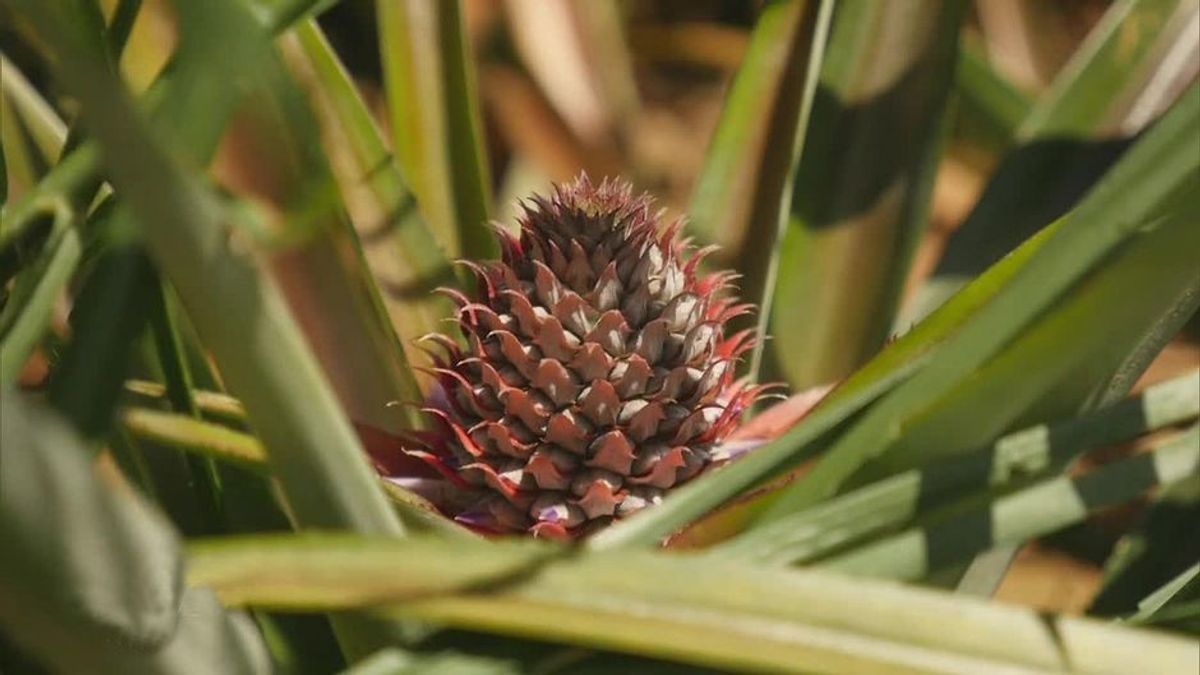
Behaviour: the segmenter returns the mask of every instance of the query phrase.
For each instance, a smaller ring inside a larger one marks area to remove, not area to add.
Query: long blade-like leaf
[[[255,428],[264,438],[298,517],[307,524],[389,533],[398,531],[397,522],[377,488],[357,442],[274,287],[262,277],[251,260],[232,251],[224,233],[221,210],[174,158],[167,155],[116,79],[95,56],[93,36],[81,34],[64,4],[11,0],[55,49],[62,81],[77,95],[87,111],[85,119],[95,138],[109,150],[105,156],[113,182],[143,226],[150,251],[177,288],[206,343],[212,349],[232,389],[245,404]],[[249,28],[230,4],[211,11],[208,4],[181,3],[181,7],[200,13],[198,25],[228,26],[236,36]],[[219,44],[211,43],[206,69],[214,77],[246,67],[246,62],[226,60],[246,58],[246,52],[230,49],[229,34],[223,33]]]
[[[1098,672],[1113,671],[1183,672],[1195,662],[1192,640],[1114,627],[1094,621],[1066,618],[1044,619],[1028,609],[984,603],[976,599],[811,571],[773,570],[701,558],[628,551],[544,558],[536,571],[525,568],[502,580],[497,576],[519,551],[511,544],[449,546],[415,539],[405,545],[359,539],[250,538],[240,541],[204,543],[193,548],[190,582],[211,587],[228,603],[270,606],[305,611],[394,602],[396,615],[432,619],[444,625],[674,659],[722,669],[843,673],[1050,671]],[[469,590],[446,582],[466,582],[480,574]],[[871,599],[871,612],[862,611],[865,596]]]
[[[480,125],[473,69],[463,31],[460,0],[432,3],[421,0],[380,0],[377,4],[381,55],[387,92],[394,149],[418,199],[419,205],[443,249],[452,257],[462,255],[475,260],[496,256],[498,249],[487,224],[491,195]]]
[[[749,378],[757,379],[780,261],[779,248],[791,197],[788,186],[804,146],[834,4],[831,0],[797,0],[768,6],[760,19],[755,38],[743,64],[714,139],[690,212],[703,218],[694,227],[703,242],[714,217],[733,216],[717,222],[747,242],[737,251],[737,270],[742,273],[741,293],[758,304],[757,342],[749,364]],[[746,99],[764,90],[771,92],[766,101]],[[713,184],[726,179],[733,188]],[[746,175],[734,176],[736,171],[745,171]]]
[[[306,87],[320,123],[323,144],[358,234],[359,243],[377,281],[393,325],[404,341],[410,363],[421,363],[425,355],[411,346],[410,341],[437,329],[439,320],[451,313],[446,301],[430,291],[439,286],[453,285],[454,280],[449,261],[430,232],[375,121],[349,75],[314,21],[301,24],[295,31],[295,39],[284,40],[284,51],[293,72]]]
[[[1167,485],[1196,474],[1200,466],[1200,432],[1195,426],[1189,432],[1160,446],[1155,452],[1136,456],[1111,464],[1079,477],[1059,477],[1042,482],[962,511],[922,527],[914,528],[823,562],[822,566],[854,574],[912,580],[920,578],[996,545],[1020,543],[1081,521],[1091,513],[1129,501],[1160,485]]]
[[[1053,89],[1034,106],[1016,131],[1018,146],[1006,157],[978,204],[951,239],[934,275],[915,299],[899,329],[924,316],[968,280],[1015,247],[1018,242],[1068,210],[1127,148],[1131,139],[1163,112],[1194,78],[1198,69],[1196,33],[1200,28],[1200,9],[1193,0],[1122,0],[1111,7],[1055,81]]]
[[[1093,408],[1099,402],[1097,393],[1107,389],[1113,374],[1139,345],[1145,331],[1164,316],[1192,314],[1200,304],[1200,272],[1190,265],[1191,251],[1200,247],[1200,228],[1195,227],[1195,210],[1200,207],[1200,199],[1188,199],[1181,209],[1138,236],[1104,266],[1058,302],[1054,309],[944,396],[914,416],[896,441],[862,476],[879,476],[930,462],[969,447],[983,443],[1017,425],[1065,416]],[[1104,326],[1089,335],[1080,335],[1080,327]]]
[[[1190,536],[1196,522],[1200,521],[1200,477],[1162,491],[1150,506],[1141,523],[1117,542],[1109,559],[1105,561],[1103,585],[1094,598],[1088,612],[1093,615],[1108,616],[1134,613],[1140,600],[1200,558],[1200,540]]]
[[[273,274],[347,414],[355,421],[394,432],[411,425],[403,412],[388,407],[390,401],[420,401],[421,394],[391,322],[383,308],[381,293],[369,269],[345,210],[341,194],[319,140],[318,127],[303,97],[272,53],[251,76],[252,101],[234,121],[229,145],[247,149],[221,165],[253,166],[254,178],[246,179],[234,169],[222,173],[247,197],[254,197],[275,226],[272,236],[285,242],[267,256]]]
[[[891,345],[826,396],[812,413],[792,430],[726,469],[701,477],[671,493],[661,505],[615,525],[591,538],[589,545],[602,548],[612,546],[650,546],[771,476],[811,458],[821,446],[817,442],[829,431],[860,411],[878,397],[920,369],[941,344],[1001,292],[1041,249],[1058,229],[1052,226],[1030,240],[955,296],[926,320]],[[756,515],[780,495],[778,491],[761,495],[752,510]]]
[[[228,215],[195,175],[188,174],[178,154],[180,150],[205,158],[215,146],[242,88],[230,86],[229,74],[252,72],[272,57],[269,33],[242,3],[176,3],[180,23],[194,29],[185,33],[173,74],[157,112],[168,122],[169,138],[178,141],[177,153],[169,155],[162,146],[163,128],[152,129],[115,76],[99,57],[105,47],[77,23],[69,3],[7,0],[26,16],[46,43],[53,46],[59,77],[83,105],[85,125],[103,149],[111,181],[142,227],[151,256],[177,290],[205,345],[211,350],[232,392],[244,402],[251,422],[269,450],[272,465],[297,521],[304,527],[340,528],[378,534],[399,535],[404,527],[387,502],[357,440],[276,287],[257,268],[254,259],[231,242],[226,228]],[[339,636],[348,653],[367,653],[393,637],[391,628],[345,622]]]
[[[1122,442],[1165,427],[1193,419],[1200,414],[1200,377],[1196,373],[1150,388],[1141,396],[1081,417],[1048,426],[1042,425],[1007,435],[993,444],[967,454],[894,475],[752,530],[716,549],[720,554],[742,557],[765,563],[788,564],[808,562],[835,550],[905,524],[923,513],[946,503],[947,498],[969,494],[972,489],[993,489],[1012,481],[1057,470],[1086,450]]]
[[[735,260],[743,246],[755,200],[759,192],[758,182],[766,154],[783,152],[787,157],[782,166],[790,165],[790,150],[769,136],[770,124],[790,87],[792,99],[797,97],[802,82],[785,77],[805,46],[810,45],[814,33],[804,31],[806,19],[812,31],[813,2],[788,1],[773,3],[765,8],[756,25],[751,42],[725,101],[721,118],[710,142],[704,166],[697,182],[689,209],[688,231],[702,244],[720,243],[725,249],[724,256]],[[782,200],[778,193],[770,198],[776,202]],[[794,75],[804,72],[791,70]]]
[[[889,335],[914,248],[925,230],[933,177],[940,157],[942,120],[956,64],[958,28],[967,5],[958,2],[843,0],[838,5],[804,148],[796,174],[770,320],[773,337],[770,354],[789,383],[798,390],[839,380],[878,351]]]
[[[1192,88],[1179,105],[1136,145],[1089,196],[1062,224],[1021,272],[944,345],[926,369],[887,396],[836,443],[806,479],[791,486],[767,515],[772,518],[809,506],[835,493],[848,477],[903,437],[906,427],[943,396],[967,380],[1085,275],[1183,194],[1187,194],[1197,175],[1197,160],[1191,149],[1200,142],[1200,86]],[[1195,232],[1177,218],[1172,225],[1161,228],[1181,246]],[[1148,283],[1153,273],[1143,277]]]
[[[74,211],[66,204],[58,203],[54,207],[50,236],[33,262],[19,275],[4,306],[0,311],[0,385],[7,386],[15,382],[26,362],[44,335],[51,319],[54,306],[63,291],[67,286],[82,258],[82,238],[76,228]]]
[[[252,436],[219,424],[203,421],[188,416],[135,407],[124,410],[121,414],[121,426],[134,440],[175,448],[209,460],[226,463],[256,472],[269,473],[268,455],[261,442]],[[428,501],[381,478],[381,484],[399,514],[405,522],[419,529],[432,530],[451,536],[461,538],[473,536],[469,531],[444,516]]]

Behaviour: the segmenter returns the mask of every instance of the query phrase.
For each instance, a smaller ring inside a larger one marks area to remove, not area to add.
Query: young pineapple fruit
[[[480,280],[474,299],[452,290],[466,347],[441,334],[427,337],[445,348],[434,369],[445,396],[441,405],[425,409],[437,418],[442,432],[423,435],[424,449],[413,451],[458,484],[480,495],[458,518],[471,525],[500,532],[527,531],[541,537],[577,537],[660,501],[664,492],[696,476],[713,461],[714,450],[762,391],[734,381],[735,361],[754,343],[750,330],[725,337],[726,321],[751,309],[724,295],[735,275],[725,272],[700,277],[698,267],[707,250],[695,251],[678,237],[681,221],[663,229],[648,195],[633,196],[629,183],[608,179],[596,187],[584,176],[557,188],[549,199],[535,197],[524,207],[519,238],[500,231],[501,262],[467,262]]]

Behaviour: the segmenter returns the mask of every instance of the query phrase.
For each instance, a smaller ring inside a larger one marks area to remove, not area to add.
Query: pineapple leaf
[[[851,574],[911,580],[920,579],[944,567],[960,562],[992,546],[1020,543],[1081,521],[1091,513],[1129,501],[1160,485],[1168,485],[1195,475],[1200,467],[1200,426],[1167,442],[1159,443],[1152,453],[1136,455],[1077,477],[1055,477],[997,498],[970,501],[943,517],[823,561],[820,566]]]
[[[797,65],[811,59],[803,50],[808,47],[819,56],[822,44],[813,41],[821,37],[816,19],[818,2],[777,2],[765,8],[756,25],[749,46],[726,99],[720,120],[711,140],[689,209],[688,232],[701,244],[721,244],[728,259],[736,259],[746,237],[755,201],[760,199],[779,210],[785,190],[781,182],[773,194],[762,194],[757,186],[763,166],[773,166],[781,176],[791,164],[793,147],[769,138],[768,131],[779,107],[791,111],[793,126],[798,122],[805,81],[802,69],[796,70]],[[783,155],[768,161],[770,153]],[[819,67],[819,57],[812,66]],[[771,222],[772,232],[778,223]]]
[[[188,582],[213,589],[227,604],[308,611],[370,606],[388,615],[424,619],[453,627],[665,658],[722,669],[787,671],[802,663],[808,672],[990,671],[1004,668],[1085,673],[1111,671],[1185,672],[1194,662],[1194,641],[1076,618],[1044,617],[1029,609],[986,603],[977,599],[811,570],[779,570],[699,557],[632,551],[561,555],[523,543],[454,543],[414,538],[403,545],[385,540],[333,535],[239,538],[193,545]],[[871,598],[871,612],[862,612],[862,598]]]
[[[1124,0],[1114,3],[1055,80],[1051,91],[1039,99],[1015,131],[1017,146],[1005,157],[977,205],[951,238],[937,269],[906,311],[905,323],[916,321],[935,308],[966,281],[1011,250],[1022,239],[1067,211],[1127,149],[1132,138],[1163,112],[1195,76],[1194,59],[1171,57],[1187,49],[1195,30],[1194,4],[1188,0]]]
[[[129,490],[110,466],[97,471],[87,443],[75,434],[63,417],[29,402],[18,392],[6,389],[0,397],[0,463],[4,468],[0,493],[0,534],[6,545],[0,562],[0,624],[7,635],[57,672],[124,672],[197,673],[197,653],[214,672],[266,673],[271,671],[263,643],[246,616],[223,611],[208,591],[182,587],[182,550],[177,536],[163,517]],[[88,532],[91,536],[60,536],[66,532]]]
[[[964,128],[955,130],[970,140],[989,149],[1004,150],[1012,145],[1018,126],[1028,114],[1032,104],[1029,98],[1001,75],[989,62],[981,44],[968,35],[961,36],[958,62],[955,74],[956,109],[953,113],[954,122]]]
[[[260,441],[253,436],[222,425],[197,419],[191,416],[138,407],[129,407],[122,411],[120,417],[122,428],[136,442],[150,446],[152,453],[155,446],[175,448],[209,460],[217,461],[265,475],[270,475],[267,452]],[[384,479],[381,484],[397,512],[406,524],[418,529],[431,530],[460,538],[473,536],[468,531],[442,516],[428,501]]]
[[[438,321],[452,313],[448,301],[430,291],[439,286],[452,286],[456,283],[449,260],[432,235],[376,123],[350,77],[315,22],[307,21],[295,28],[295,39],[285,39],[283,46],[293,73],[306,87],[321,126],[323,144],[358,233],[358,243],[381,289],[383,302],[404,345],[410,363],[420,363],[426,357],[409,342],[438,328]]]
[[[396,533],[400,527],[377,489],[356,440],[278,294],[246,257],[235,254],[225,239],[221,213],[214,200],[175,158],[164,153],[150,128],[122,90],[114,75],[106,69],[62,2],[45,3],[10,0],[55,50],[63,82],[78,96],[88,113],[85,118],[90,131],[104,147],[120,146],[122,151],[105,154],[112,181],[144,228],[148,249],[175,283],[207,346],[212,349],[232,391],[240,395],[256,428],[264,439],[299,520],[312,525],[347,526],[366,531]],[[257,23],[242,21],[234,5],[180,4],[196,14],[194,25],[229,26],[218,41],[213,34],[199,35],[187,59],[209,58],[201,73],[212,80],[196,84],[229,89],[223,74],[247,67],[240,61],[225,69],[214,65],[246,55],[233,47]],[[181,62],[175,91],[180,98],[202,92],[184,87],[188,63]],[[186,136],[199,141],[209,130],[188,128]],[[186,114],[172,120],[182,126]]]
[[[792,196],[789,185],[804,147],[834,5],[831,0],[810,0],[770,4],[764,11],[716,131],[690,209],[693,220],[691,230],[703,244],[716,239],[718,232],[740,237],[740,241],[727,242],[744,277],[740,283],[741,293],[758,304],[757,336],[765,337],[780,265],[779,249]],[[759,339],[750,358],[749,379],[757,380],[764,340]]]
[[[453,258],[461,256],[477,260],[495,257],[498,252],[487,222],[491,206],[490,185],[480,126],[473,71],[463,33],[461,0],[429,4],[420,0],[382,1],[376,2],[385,85],[389,106],[393,143],[401,166],[440,245]]]
[[[50,322],[55,304],[62,290],[66,288],[82,259],[82,237],[75,227],[75,215],[73,209],[59,202],[53,207],[50,234],[32,263],[19,274],[9,296],[0,312],[0,386],[9,386],[15,383],[24,365],[43,337]],[[28,222],[35,222],[37,211],[31,211]]]
[[[1084,451],[1129,440],[1148,433],[1193,419],[1200,414],[1200,375],[1193,373],[1148,389],[1143,395],[1097,411],[1050,425],[1039,425],[1010,434],[983,448],[874,482],[752,530],[716,548],[713,552],[773,564],[795,564],[813,561],[839,548],[855,545],[905,523],[974,490],[994,490],[1017,481],[1058,471]]]
[[[843,0],[837,7],[804,146],[791,186],[792,198],[780,250],[779,272],[770,309],[771,346],[768,357],[796,391],[842,379],[877,352],[889,335],[916,244],[924,234],[934,176],[940,159],[943,119],[957,57],[958,29],[967,5],[954,1],[934,3],[881,3],[870,0]]]
[[[1151,294],[1125,303],[1128,309],[1148,298],[1160,298],[1153,284],[1174,284],[1171,298],[1193,280],[1187,269],[1166,265],[1147,270],[1113,264],[1110,255],[1141,230],[1154,224],[1163,209],[1178,205],[1180,194],[1186,196],[1198,170],[1193,149],[1200,141],[1200,86],[1195,86],[1171,112],[1130,150],[1081,205],[1072,211],[1016,276],[956,334],[940,347],[928,367],[889,394],[839,439],[805,479],[789,487],[764,517],[772,519],[813,504],[834,494],[850,476],[902,438],[903,430],[959,385],[967,386],[978,380],[975,372],[997,356],[1013,340],[1019,337],[1037,317],[1094,269],[1110,267],[1139,278]],[[1158,248],[1185,245],[1198,231],[1177,214],[1145,237]],[[1030,389],[1025,396],[1041,395],[1055,380],[1046,377],[1041,391]],[[1026,411],[1014,400],[1009,419]],[[1058,322],[1077,320],[1071,313],[1051,317]],[[1106,311],[1094,305],[1085,310],[1082,302],[1076,311]],[[1104,334],[1096,334],[1095,344],[1103,346]],[[1027,349],[1038,350],[1040,346],[1029,341]],[[1048,323],[1045,330],[1062,331]],[[1067,405],[1080,405],[1077,398]]]

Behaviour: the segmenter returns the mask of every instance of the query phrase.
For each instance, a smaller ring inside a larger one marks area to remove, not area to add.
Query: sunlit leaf
[[[1033,106],[1016,130],[1017,147],[1006,156],[978,204],[951,239],[931,281],[920,292],[899,328],[927,314],[969,279],[1014,248],[1017,243],[1067,211],[1125,151],[1131,139],[1157,117],[1189,86],[1197,72],[1194,36],[1199,19],[1191,0],[1122,0],[1113,4],[1056,78],[1050,91]]]
[[[493,257],[499,252],[487,224],[491,195],[474,86],[474,73],[463,31],[461,0],[431,3],[420,0],[377,1],[380,47],[391,120],[393,146],[422,210],[442,248],[453,258],[460,254],[474,260]]]
[[[795,174],[787,228],[781,244],[779,269],[770,315],[772,337],[769,355],[792,386],[799,389],[837,381],[877,352],[889,335],[914,248],[925,230],[933,179],[940,158],[942,121],[956,63],[958,27],[966,6],[960,2],[880,2],[854,0],[838,2],[802,156]]]
[[[1195,279],[1190,268],[1169,264],[1150,269],[1141,268],[1147,256],[1187,245],[1198,233],[1180,214],[1188,211],[1179,201],[1197,175],[1197,161],[1190,149],[1200,142],[1200,87],[1194,87],[1179,105],[1123,158],[1080,206],[1074,210],[1014,279],[939,349],[926,368],[892,392],[837,441],[805,480],[792,484],[767,515],[772,518],[806,507],[834,494],[852,474],[899,442],[916,441],[908,427],[935,409],[938,401],[958,387],[978,387],[978,392],[1030,372],[1021,366],[997,379],[978,378],[977,371],[986,365],[995,368],[995,357],[1047,308],[1083,278],[1116,250],[1145,227],[1160,226],[1145,237],[1150,243],[1119,267],[1108,257],[1107,264],[1141,282],[1143,295],[1124,301],[1123,308],[1135,314],[1144,308],[1138,305],[1152,299],[1171,302]],[[1021,388],[1024,398],[1010,401],[989,399],[993,437],[1030,410],[1066,373],[1049,371],[1041,375],[1042,388]],[[936,446],[922,445],[913,452],[951,452],[982,441],[973,434],[987,435],[982,425],[975,427],[975,420],[957,418],[960,435]],[[1102,277],[1111,285],[1079,300],[1076,311],[1090,317],[1107,311],[1099,299],[1120,290],[1114,274]],[[1052,322],[1073,322],[1078,315],[1054,314],[1042,330],[1063,336],[1063,327]],[[1028,341],[1024,358],[1033,354],[1052,361],[1043,341]],[[1173,206],[1182,209],[1166,222],[1153,221],[1163,210]],[[1103,335],[1095,335],[1090,344],[1108,354]],[[1080,405],[1090,390],[1059,405]],[[913,460],[911,452],[895,452],[891,459]],[[1010,366],[1023,357],[1019,350],[1011,350]],[[1112,350],[1129,350],[1129,344],[1113,343]],[[1083,383],[1086,388],[1099,385],[1094,379]]]
[[[391,615],[425,618],[449,626],[659,657],[724,669],[793,670],[800,663],[807,672],[995,671],[1004,668],[1053,671],[1070,669],[1080,673],[1148,669],[1152,672],[1184,672],[1195,660],[1192,640],[1122,628],[1083,619],[1042,617],[1031,610],[822,572],[771,570],[696,557],[627,551],[541,558],[538,567],[515,571],[501,584],[494,576],[527,549],[528,544],[447,544],[414,539],[404,545],[371,539],[287,537],[207,543],[194,549],[189,580],[212,588],[229,604],[313,610],[392,603]],[[471,589],[456,588],[447,581],[466,582],[474,576],[479,584]],[[870,612],[862,612],[863,598],[871,598]]]

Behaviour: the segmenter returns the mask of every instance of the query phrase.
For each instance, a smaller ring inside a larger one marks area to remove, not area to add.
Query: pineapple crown
[[[556,186],[550,198],[535,196],[523,204],[519,237],[497,228],[502,261],[464,261],[480,281],[473,298],[454,290],[444,290],[456,303],[465,346],[447,336],[435,334],[422,339],[440,346],[431,369],[442,391],[441,403],[423,409],[437,420],[437,430],[421,434],[409,453],[426,461],[470,496],[456,517],[469,525],[496,532],[527,531],[539,536],[566,538],[582,535],[660,501],[665,491],[694,477],[714,461],[714,450],[764,389],[734,381],[735,362],[753,345],[752,330],[724,336],[727,321],[752,309],[727,295],[735,275],[727,271],[702,276],[697,268],[711,248],[696,250],[679,237],[680,219],[664,228],[648,194],[634,196],[628,182],[608,179],[596,186],[584,174],[570,183]]]

